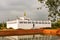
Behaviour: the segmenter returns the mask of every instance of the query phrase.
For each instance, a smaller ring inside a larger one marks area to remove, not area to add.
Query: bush
[[[60,22],[55,22],[57,23],[52,23],[52,28],[56,29],[54,28],[60,28]]]

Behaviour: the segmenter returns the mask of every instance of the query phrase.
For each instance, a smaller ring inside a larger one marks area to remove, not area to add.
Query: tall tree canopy
[[[55,23],[57,16],[60,17],[60,8],[59,10],[60,6],[60,0],[37,0],[41,3],[44,3],[44,1],[47,6],[49,10],[49,12],[48,10],[49,14],[48,17],[53,18],[52,22],[53,20]]]

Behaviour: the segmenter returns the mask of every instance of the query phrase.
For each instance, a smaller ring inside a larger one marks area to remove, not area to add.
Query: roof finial
[[[24,16],[26,16],[26,12],[24,12]]]

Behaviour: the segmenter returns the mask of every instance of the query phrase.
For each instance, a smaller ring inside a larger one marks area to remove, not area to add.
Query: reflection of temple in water
[[[56,36],[48,35],[25,35],[21,36],[12,36],[0,37],[0,40],[60,40],[60,36]]]

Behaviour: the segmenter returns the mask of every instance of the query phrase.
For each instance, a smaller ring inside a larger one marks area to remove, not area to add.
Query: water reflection
[[[8,36],[0,37],[0,40],[60,40],[60,36],[55,36],[49,35],[51,36],[45,35],[25,35],[21,36]]]

